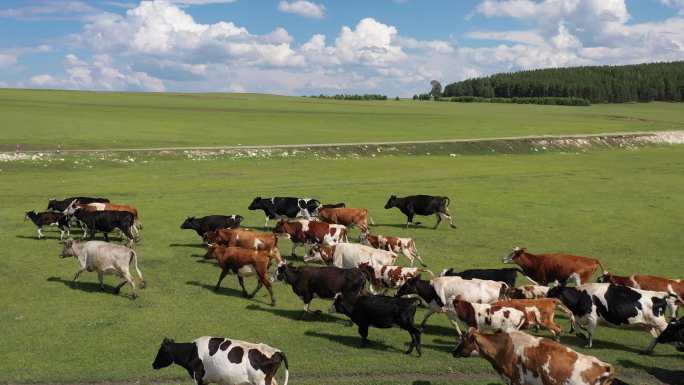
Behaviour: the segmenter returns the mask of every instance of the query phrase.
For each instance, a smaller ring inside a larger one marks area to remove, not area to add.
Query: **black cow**
[[[594,331],[600,319],[617,326],[624,325],[639,325],[648,328],[655,338],[667,328],[667,322],[664,314],[671,294],[658,292],[640,290],[624,286],[601,283],[591,283],[575,287],[569,287],[562,285],[551,288],[546,296],[560,299],[572,312],[575,318],[576,326],[588,332],[588,342],[587,347],[591,349]],[[578,335],[582,334],[577,330]]]
[[[441,276],[459,276],[464,279],[471,279],[475,278],[478,279],[496,281],[506,283],[509,288],[515,287],[515,283],[519,270],[515,268],[493,269],[472,269],[456,272],[452,267],[442,272]]]
[[[330,312],[339,312],[349,317],[358,326],[358,332],[362,338],[361,348],[368,344],[368,330],[370,326],[378,328],[390,328],[395,325],[408,332],[411,337],[409,348],[405,353],[410,354],[415,348],[419,357],[421,356],[421,332],[414,324],[414,320],[418,299],[410,298],[396,298],[379,295],[365,295],[353,297],[346,297],[339,293],[335,298]]]
[[[55,211],[60,212],[65,212],[68,207],[75,201],[80,204],[101,203],[110,203],[110,199],[95,197],[71,197],[61,200],[51,199],[49,200],[47,210]]]
[[[99,211],[89,212],[82,209],[77,209],[73,214],[80,222],[84,224],[87,230],[84,234],[84,239],[89,231],[91,240],[98,231],[104,234],[105,241],[109,242],[108,233],[118,228],[129,240],[131,245],[135,238],[132,232],[135,220],[134,216],[130,212],[122,211]]]
[[[647,349],[646,353],[651,353],[655,347],[659,343],[674,343],[678,351],[684,352],[684,316],[677,320],[671,320],[668,325],[666,329],[657,337]]]
[[[426,216],[436,214],[437,222],[433,228],[436,229],[443,219],[448,219],[452,228],[456,228],[448,211],[450,200],[448,197],[440,197],[425,195],[416,195],[399,198],[393,194],[389,199],[384,207],[386,209],[396,207],[407,216],[407,222],[406,227],[413,223],[415,226],[420,225],[420,222],[413,222],[414,216],[417,215]]]
[[[333,299],[337,293],[341,293],[346,296],[351,297],[357,296],[364,286],[365,282],[365,277],[361,270],[357,268],[345,269],[332,266],[320,267],[312,267],[308,266],[294,267],[290,264],[278,266],[276,276],[277,280],[282,281],[290,285],[294,293],[301,298],[304,303],[305,314],[310,312],[309,307],[313,297]]]
[[[266,216],[266,220],[265,224],[267,227],[269,219],[276,219],[280,217],[294,218],[299,217],[309,218],[315,216],[321,204],[318,200],[310,198],[280,197],[266,198],[256,197],[248,207],[249,210],[263,210]]]
[[[69,236],[69,221],[66,215],[62,213],[49,211],[37,213],[33,210],[25,213],[25,219],[31,220],[37,227],[38,237],[39,239],[43,237],[42,228],[44,226],[56,225],[60,230],[60,240],[64,239],[64,235]]]
[[[244,218],[239,215],[209,215],[201,218],[189,217],[181,224],[180,229],[190,229],[195,230],[198,235],[202,237],[209,232],[227,228],[238,228],[243,220]]]

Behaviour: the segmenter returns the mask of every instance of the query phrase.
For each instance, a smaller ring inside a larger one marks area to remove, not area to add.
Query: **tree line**
[[[388,100],[388,97],[386,95],[376,94],[347,94],[325,95],[322,94],[318,95],[313,95],[309,97],[314,98],[327,99],[344,100]]]
[[[500,101],[496,98],[548,98],[566,98],[585,99],[593,103],[649,102],[653,101],[684,102],[684,61],[667,63],[653,63],[618,66],[593,66],[544,69],[498,74],[487,77],[469,79],[447,85],[441,95],[432,95],[436,87],[428,94],[418,95],[417,99],[430,96],[437,97],[473,97]]]

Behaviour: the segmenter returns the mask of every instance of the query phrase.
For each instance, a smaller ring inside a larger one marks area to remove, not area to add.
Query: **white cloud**
[[[0,68],[4,68],[9,67],[17,63],[17,55],[12,54],[8,53],[4,53],[0,52]]]
[[[53,0],[48,2],[43,2],[32,5],[16,8],[0,9],[0,18],[11,18],[21,20],[29,20],[33,21],[48,20],[77,20],[103,12],[84,1]]]
[[[680,14],[684,14],[684,0],[660,0],[661,3],[665,5],[677,8],[679,8],[679,12]]]
[[[296,14],[305,17],[310,18],[323,19],[325,16],[325,7],[321,4],[316,4],[316,3],[304,0],[297,0],[290,2],[285,0],[281,0],[278,5],[278,10],[283,12]]]
[[[339,36],[335,42],[335,53],[342,62],[353,62],[376,66],[384,66],[401,61],[406,58],[406,54],[402,50],[401,46],[392,43],[397,35],[397,29],[393,26],[386,25],[377,21],[372,18],[365,18],[358,23],[355,30],[343,25]]]
[[[198,5],[219,4],[232,3],[238,0],[169,0],[171,3],[183,5]]]

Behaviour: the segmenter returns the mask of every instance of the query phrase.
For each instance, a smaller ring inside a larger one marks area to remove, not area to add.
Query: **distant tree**
[[[417,94],[414,94],[412,98],[413,100],[417,100],[419,98]]]
[[[395,98],[395,101],[399,101],[400,99],[397,95]]]
[[[442,86],[440,82],[436,80],[432,80],[430,83],[431,87],[431,90],[429,94],[434,97],[438,97],[442,95]]]

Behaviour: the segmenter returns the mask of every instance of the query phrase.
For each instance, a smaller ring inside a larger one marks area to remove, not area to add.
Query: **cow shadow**
[[[53,276],[46,279],[47,282],[56,282],[61,283],[67,287],[73,290],[78,290],[86,292],[95,293],[99,293],[116,296],[125,297],[131,299],[135,298],[132,293],[114,293],[115,287],[107,284],[106,282],[104,285],[104,289],[101,289],[99,282],[86,282],[76,281],[64,279],[60,277]]]
[[[394,352],[403,353],[404,351],[380,341],[369,339],[368,345],[361,347],[361,336],[348,336],[312,331],[306,331],[303,335],[326,339],[333,342],[354,348],[363,349],[367,349],[386,352],[389,351]],[[406,336],[408,340],[408,335],[406,335]]]
[[[606,349],[626,351],[637,354],[642,354],[646,346],[640,349],[635,347],[606,340],[598,339],[594,336],[592,347],[594,349]],[[585,348],[588,339],[566,333],[561,335],[560,339],[562,344],[577,348]],[[536,336],[549,337],[550,335],[543,332],[535,333]]]
[[[54,236],[46,235],[41,238],[38,238],[38,236],[16,235],[16,238],[24,239],[39,240],[60,240],[59,236]]]
[[[267,305],[271,304],[269,302],[263,301],[258,298],[265,293],[268,298],[267,292],[263,288],[258,292],[254,298],[249,298],[244,296],[241,289],[237,289],[230,287],[225,286],[227,282],[224,280],[221,287],[216,291],[214,289],[216,285],[211,285],[202,283],[197,281],[189,281],[185,283],[188,285],[195,286],[203,288],[212,292],[217,295],[222,295],[239,298],[252,301],[258,302]],[[247,287],[248,293],[252,292],[253,288]]]
[[[630,360],[618,360],[619,364],[627,368],[636,369],[644,371],[654,377],[661,382],[668,384],[675,384],[680,382],[684,376],[684,370],[676,370],[660,368],[652,366],[647,365],[643,365]]]
[[[271,313],[272,314],[281,317],[300,322],[321,322],[340,323],[344,323],[344,321],[325,312],[307,314],[302,310],[285,309],[270,307],[266,308],[255,304],[246,305],[246,309]]]
[[[197,248],[205,248],[205,245],[202,243],[197,244],[193,243],[188,243],[184,244],[178,243],[172,243],[168,245],[170,246],[168,247],[178,247]]]

